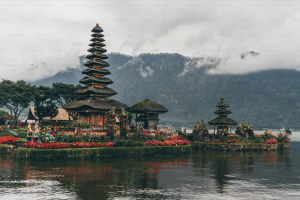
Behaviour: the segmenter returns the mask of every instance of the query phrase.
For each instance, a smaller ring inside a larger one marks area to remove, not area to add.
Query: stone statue
[[[37,137],[39,136],[39,129],[38,122],[35,122],[35,124],[34,128],[35,128],[34,132],[34,136]]]
[[[10,135],[14,136],[15,137],[19,137],[17,133],[13,131],[9,130]]]

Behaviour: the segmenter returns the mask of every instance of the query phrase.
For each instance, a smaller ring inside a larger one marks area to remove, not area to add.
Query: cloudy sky
[[[0,1],[0,58],[1,78],[15,80],[19,79],[34,80],[53,75],[68,68],[76,68],[79,64],[78,56],[87,53],[92,28],[98,23],[103,28],[108,52],[118,52],[135,56],[141,53],[179,53],[185,56],[200,57],[218,57],[223,60],[218,69],[209,72],[211,73],[246,73],[272,69],[300,69],[300,2],[292,1],[143,1],[32,1]],[[259,56],[246,55],[242,60],[239,55],[250,51],[258,52]]]

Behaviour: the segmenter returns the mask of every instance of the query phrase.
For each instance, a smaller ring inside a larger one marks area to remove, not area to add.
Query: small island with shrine
[[[81,97],[66,103],[60,108],[55,109],[50,106],[44,111],[39,108],[30,107],[26,137],[21,139],[18,134],[10,130],[9,136],[0,137],[0,154],[14,154],[18,159],[42,160],[58,159],[62,160],[73,159],[86,159],[108,157],[148,156],[188,154],[194,149],[233,151],[266,150],[277,150],[289,148],[289,132],[276,134],[266,131],[262,134],[254,133],[251,123],[245,121],[239,123],[227,117],[232,112],[226,109],[230,106],[225,101],[225,97],[221,97],[217,105],[218,109],[214,112],[218,117],[207,122],[214,130],[209,130],[203,119],[197,121],[191,134],[181,130],[174,130],[168,127],[162,129],[159,124],[159,115],[169,112],[166,107],[147,98],[131,106],[110,98],[118,93],[109,87],[114,82],[106,76],[112,74],[108,69],[111,65],[105,61],[108,57],[104,53],[108,51],[104,48],[103,29],[97,24],[92,30],[92,36],[89,53],[86,57],[89,61],[84,64],[87,68],[81,73],[85,75],[78,83],[85,85],[74,92]],[[37,117],[42,111],[50,113],[48,117]],[[58,123],[71,123],[71,127],[56,126]],[[38,119],[48,119],[47,127],[43,121]],[[233,126],[237,126],[236,130],[232,133]],[[7,120],[13,117],[6,116]],[[57,123],[51,127],[51,123]]]

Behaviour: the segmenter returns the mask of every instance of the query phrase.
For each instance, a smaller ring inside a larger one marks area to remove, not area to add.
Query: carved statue
[[[17,133],[13,131],[9,130],[10,135],[14,136],[15,137],[19,137]]]

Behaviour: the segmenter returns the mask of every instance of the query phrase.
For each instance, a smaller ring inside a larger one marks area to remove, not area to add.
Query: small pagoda
[[[225,99],[224,97],[220,97],[221,102],[218,103],[216,107],[217,107],[220,109],[214,112],[214,113],[218,115],[218,117],[208,122],[208,124],[213,125],[214,127],[214,135],[215,133],[215,126],[217,126],[217,134],[221,135],[229,131],[228,128],[229,127],[234,126],[238,124],[237,122],[227,117],[227,116],[233,112],[230,111],[225,109],[230,106],[224,101]],[[230,131],[229,134],[231,131],[230,129]]]
[[[128,108],[127,111],[137,114],[135,119],[136,123],[140,123],[146,130],[156,130],[157,126],[159,121],[158,114],[163,114],[166,112],[168,112],[168,109],[161,105],[157,103],[150,100],[150,99],[147,98],[142,101]]]
[[[104,127],[105,123],[105,114],[114,108],[117,113],[121,113],[121,107],[128,108],[128,106],[120,102],[108,98],[117,94],[117,92],[107,86],[113,83],[113,81],[105,76],[111,74],[111,72],[105,68],[110,66],[107,62],[103,61],[108,58],[104,53],[108,50],[102,48],[105,46],[102,32],[103,32],[102,28],[97,24],[91,31],[93,32],[90,46],[92,47],[87,51],[91,53],[85,57],[90,60],[84,64],[88,68],[81,73],[87,75],[78,82],[85,85],[85,87],[76,91],[75,93],[80,94],[83,98],[83,100],[76,100],[72,102],[68,103],[63,106],[69,113],[74,114],[79,114],[82,120],[86,121],[88,123],[93,127]]]

